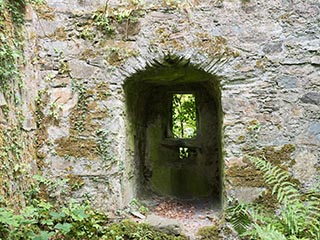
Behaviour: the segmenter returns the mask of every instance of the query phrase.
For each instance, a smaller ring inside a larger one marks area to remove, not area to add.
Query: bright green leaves
[[[53,220],[58,220],[62,219],[66,216],[64,212],[50,212],[50,216],[51,216]]]
[[[195,137],[197,133],[196,104],[195,96],[192,94],[174,94],[172,101],[172,130],[174,138],[191,138]]]
[[[54,206],[50,203],[44,200],[40,200],[34,199],[31,205],[28,206],[21,210],[19,214],[15,213],[12,209],[5,207],[0,209],[0,239],[17,240],[15,239],[39,240],[58,239],[63,236],[63,239],[99,239],[106,231],[107,216],[106,215],[96,211],[86,202],[81,204],[74,201],[71,201],[67,206],[61,207]]]
[[[21,218],[20,216],[14,215],[13,211],[11,210],[7,210],[3,208],[0,208],[0,228],[1,230],[1,225],[7,226],[10,225],[14,227],[18,227],[19,226],[19,222]]]
[[[72,224],[68,223],[62,223],[64,224],[58,223],[55,227],[55,229],[59,229],[57,230],[61,231],[62,234],[66,234],[70,232],[72,227]]]
[[[255,157],[249,157],[249,159],[255,166],[258,170],[262,171],[265,182],[268,187],[276,197],[279,208],[274,210],[270,209],[266,209],[256,204],[243,204],[239,203],[234,206],[228,208],[228,219],[233,225],[236,231],[243,237],[252,237],[249,239],[274,240],[307,240],[320,239],[320,197],[318,192],[310,192],[308,196],[300,192],[298,186],[292,183],[289,173],[278,166],[274,166],[266,160]]]
[[[41,231],[39,235],[32,238],[32,240],[49,240],[54,234],[53,232]]]

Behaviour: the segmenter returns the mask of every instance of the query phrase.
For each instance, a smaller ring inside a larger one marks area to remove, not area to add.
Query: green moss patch
[[[68,184],[73,191],[80,189],[84,184],[84,182],[82,178],[80,176],[72,174],[68,174],[66,177],[68,180]]]
[[[219,239],[218,233],[218,227],[216,226],[206,226],[201,228],[200,228],[197,234],[198,238],[196,239],[203,240],[215,240]]]
[[[183,236],[179,236],[169,235],[162,232],[156,230],[149,225],[145,224],[140,224],[127,220],[121,221],[123,222],[111,224],[108,228],[107,234],[106,235],[106,239],[137,240],[145,239],[168,240],[187,240],[187,238]]]
[[[264,186],[264,182],[262,178],[262,173],[258,170],[251,164],[250,163],[246,163],[246,164],[241,166],[233,165],[227,169],[226,168],[225,175],[226,177],[230,183],[233,187],[239,186],[246,187],[262,187]]]
[[[85,49],[85,50],[81,52],[80,59],[81,60],[93,59],[100,55],[101,53],[94,51],[96,50],[89,49]]]
[[[112,44],[112,47],[106,47],[105,49],[106,53],[106,57],[105,58],[109,64],[113,65],[114,66],[118,66],[122,64],[127,59],[131,57],[135,57],[139,55],[139,51],[136,50],[131,48],[130,45],[129,45],[124,42],[119,42],[121,43]]]
[[[229,180],[231,185],[235,187],[236,186],[249,187],[264,187],[265,185],[263,180],[261,171],[257,170],[249,161],[244,158],[244,164],[240,166],[236,165],[233,165],[226,169],[225,174],[226,178]],[[291,157],[292,152],[295,150],[295,146],[291,144],[287,144],[278,149],[273,146],[264,147],[263,149],[254,151],[255,152],[250,152],[250,155],[266,159],[273,164],[279,166],[285,170],[286,170],[294,164],[294,160]],[[299,182],[296,180],[292,179],[293,182]]]
[[[269,189],[268,189],[264,191],[252,202],[254,203],[263,205],[265,208],[270,209],[276,209],[278,206],[278,202],[276,196],[272,194],[271,190]]]
[[[55,142],[57,145],[55,149],[58,155],[62,157],[66,156],[70,156],[78,158],[84,157],[92,160],[100,158],[96,151],[97,147],[97,145],[96,140],[92,139],[85,139],[77,138],[72,136],[70,137],[57,139]]]
[[[249,154],[260,158],[264,158],[266,159],[273,164],[281,167],[286,170],[290,167],[295,163],[294,159],[291,158],[291,154],[295,151],[295,146],[292,144],[285,144],[279,149],[273,146],[269,146],[262,149],[263,150],[258,150],[252,153]]]

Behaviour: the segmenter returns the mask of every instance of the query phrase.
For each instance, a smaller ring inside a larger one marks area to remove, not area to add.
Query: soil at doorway
[[[149,221],[149,216],[158,217],[165,224],[171,222],[178,224],[183,234],[190,238],[191,240],[196,239],[196,234],[200,228],[207,226],[212,226],[218,224],[220,212],[220,208],[215,204],[211,201],[207,199],[199,200],[180,200],[168,198],[152,197],[152,198],[141,200],[141,201],[150,211],[146,214],[146,218],[142,219],[138,217],[133,217],[135,221],[142,222],[146,222],[152,225],[154,224]]]

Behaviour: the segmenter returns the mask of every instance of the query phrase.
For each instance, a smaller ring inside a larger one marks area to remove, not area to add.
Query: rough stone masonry
[[[319,187],[320,141],[320,5],[318,0],[223,0],[183,1],[158,1],[78,0],[47,0],[47,4],[40,6],[27,6],[26,19],[27,36],[25,49],[26,63],[24,80],[28,90],[23,97],[29,101],[24,108],[25,119],[24,129],[34,136],[38,168],[53,179],[68,178],[73,197],[81,198],[89,197],[96,207],[106,211],[122,207],[131,201],[137,194],[139,164],[135,160],[136,144],[128,114],[124,83],[133,75],[161,64],[170,66],[170,60],[178,58],[195,68],[214,76],[219,85],[221,110],[221,156],[223,196],[228,197],[234,196],[246,201],[254,201],[264,188],[243,158],[246,154],[253,151],[276,157],[300,182],[304,190]]]

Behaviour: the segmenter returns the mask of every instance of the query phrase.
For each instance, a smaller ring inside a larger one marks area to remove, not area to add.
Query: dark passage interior
[[[127,79],[124,87],[125,91],[130,128],[129,133],[134,143],[134,159],[137,173],[138,189],[141,196],[149,195],[153,193],[160,196],[173,197],[180,199],[195,199],[208,198],[215,202],[221,202],[222,182],[221,125],[222,118],[219,83],[216,77],[191,65],[185,60],[171,57],[164,60],[164,62],[155,64]]]

